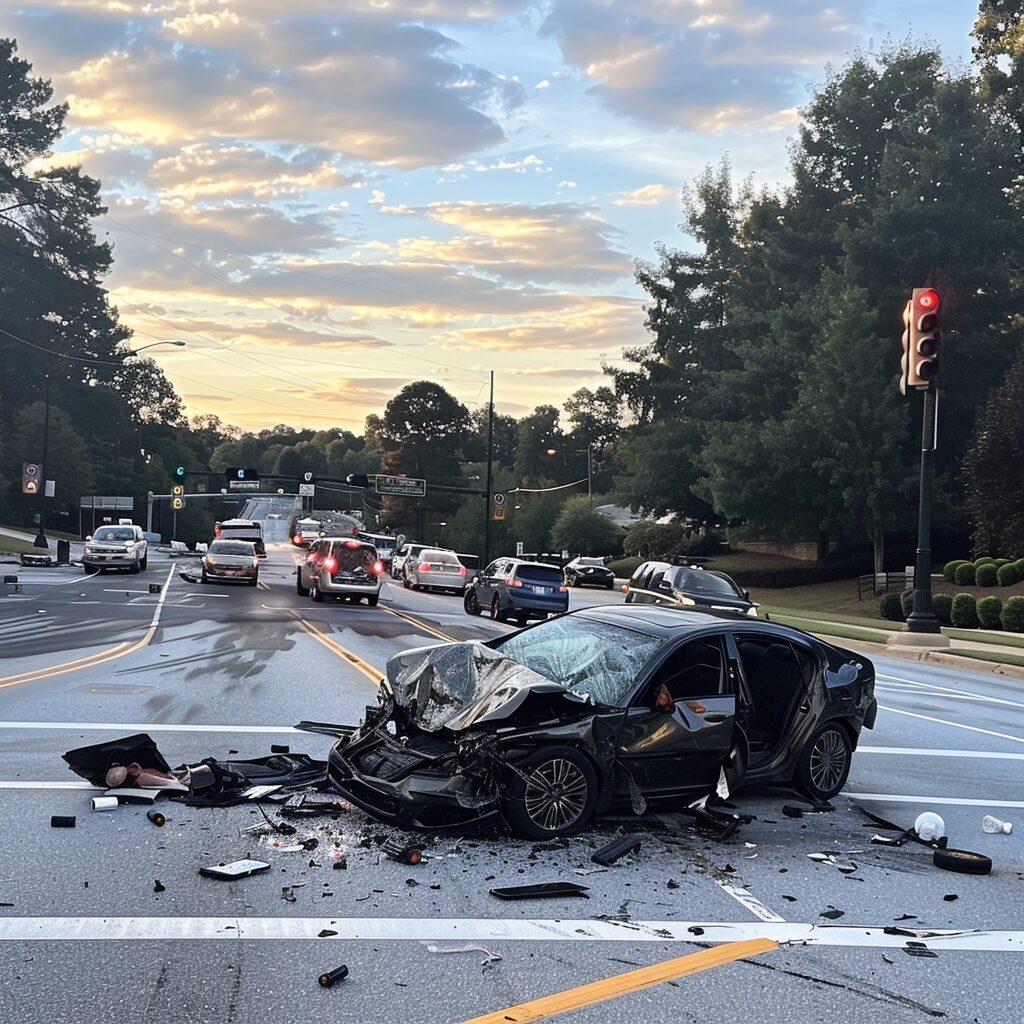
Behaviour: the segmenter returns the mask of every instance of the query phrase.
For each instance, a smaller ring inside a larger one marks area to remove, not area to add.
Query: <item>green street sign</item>
[[[426,480],[401,476],[377,475],[375,479],[375,490],[377,494],[410,497],[424,497],[426,493]]]

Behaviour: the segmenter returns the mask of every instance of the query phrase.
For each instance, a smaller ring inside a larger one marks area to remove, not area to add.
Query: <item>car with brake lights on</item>
[[[377,555],[384,567],[384,571],[390,575],[397,546],[397,538],[391,534],[372,533],[361,529],[356,535],[360,539],[374,545],[377,551]]]
[[[428,549],[432,545],[406,541],[404,541],[396,547],[393,555],[390,572],[392,578],[404,580],[404,566],[409,560],[417,558],[422,551]]]
[[[291,537],[292,544],[297,547],[308,547],[320,536],[322,529],[322,524],[320,520],[308,518],[298,520],[294,525]]]
[[[565,583],[570,587],[599,586],[609,590],[613,589],[615,585],[615,575],[605,564],[602,558],[578,556],[567,563],[564,568]]]
[[[257,586],[259,575],[259,559],[254,544],[249,541],[218,538],[211,542],[201,561],[201,583],[207,583],[212,580],[225,581],[235,580],[244,582],[253,587]]]
[[[371,607],[378,605],[384,569],[374,545],[355,538],[341,539],[322,538],[313,541],[310,545],[305,559],[296,566],[296,591],[299,596],[307,596],[314,602],[321,602],[327,599],[344,599],[356,604],[364,598]]]
[[[390,659],[376,700],[359,726],[332,726],[338,740],[328,757],[328,778],[334,789],[375,817],[411,828],[464,826],[490,820],[532,839],[549,839],[580,832],[598,813],[628,811],[646,803],[672,806],[704,819],[744,783],[788,785],[821,802],[843,790],[862,729],[875,727],[874,667],[867,658],[780,623],[666,607],[620,604],[586,608],[487,641],[433,645],[400,652]]]
[[[134,574],[143,571],[148,567],[148,544],[140,526],[133,524],[101,525],[86,540],[82,561],[83,570],[87,573],[101,572],[107,569],[126,569]]]
[[[464,609],[468,614],[479,615],[486,611],[495,622],[513,620],[524,626],[529,618],[542,619],[568,611],[568,591],[561,568],[555,565],[527,561],[516,558],[502,558],[494,561],[469,582],[464,597]]]
[[[403,584],[406,588],[414,590],[442,590],[461,595],[467,583],[468,570],[461,562],[456,552],[448,549],[426,548],[415,558],[408,558],[403,569]]]
[[[713,613],[727,613],[757,617],[758,604],[751,600],[749,592],[744,590],[727,574],[694,566],[675,566],[665,562],[650,561],[640,564],[624,587],[626,604],[652,604],[675,605]]]
[[[217,539],[245,541],[253,543],[258,558],[266,557],[266,552],[261,522],[240,518],[235,518],[230,520],[218,521],[215,525],[214,532]]]

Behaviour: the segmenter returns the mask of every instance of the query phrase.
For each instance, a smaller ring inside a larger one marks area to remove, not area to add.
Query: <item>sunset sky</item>
[[[209,0],[17,0],[0,11],[0,31],[71,106],[56,160],[78,162],[101,180],[110,215],[95,224],[116,246],[111,295],[139,345],[175,338],[188,344],[152,352],[185,399],[189,413],[211,412],[250,430],[282,423],[357,429],[407,382],[425,378],[441,382],[472,409],[486,402],[486,371],[496,370],[498,409],[517,416],[602,380],[601,365],[645,340],[641,295],[632,280],[634,259],[652,258],[657,240],[680,246],[678,190],[707,164],[729,153],[737,175],[768,185],[783,181],[798,110],[828,62],[841,63],[853,50],[911,36],[936,40],[950,60],[968,61],[975,0],[834,0],[828,7],[814,0]]]

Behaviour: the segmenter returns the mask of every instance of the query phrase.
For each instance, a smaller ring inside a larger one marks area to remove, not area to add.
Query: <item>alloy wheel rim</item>
[[[537,767],[528,778],[524,795],[524,803],[527,814],[536,825],[547,831],[555,831],[569,827],[581,817],[585,808],[588,795],[588,785],[586,777],[577,764],[564,758],[556,758]]]
[[[811,751],[810,766],[810,774],[815,787],[824,792],[829,791],[839,784],[846,766],[847,756],[846,746],[841,735],[833,728],[820,735]]]

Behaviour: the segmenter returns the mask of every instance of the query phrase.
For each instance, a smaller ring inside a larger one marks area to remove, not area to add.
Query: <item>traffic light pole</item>
[[[933,611],[931,585],[931,554],[930,541],[931,519],[931,502],[934,468],[934,454],[936,446],[936,423],[938,387],[934,380],[924,391],[918,525],[918,536],[915,571],[915,582],[913,610],[906,622],[908,632],[941,634],[940,625]]]
[[[489,565],[492,540],[492,519],[493,465],[493,430],[494,408],[494,370],[490,374],[490,390],[488,410],[487,455],[485,494],[485,528],[483,558],[481,569]]]
[[[33,542],[34,547],[49,549],[49,544],[45,532],[47,495],[46,478],[48,470],[48,439],[50,412],[50,375],[45,374],[45,404],[42,455],[42,470],[40,484],[40,493],[41,497],[39,531]]]

